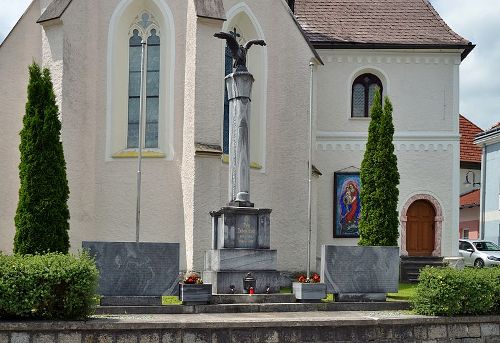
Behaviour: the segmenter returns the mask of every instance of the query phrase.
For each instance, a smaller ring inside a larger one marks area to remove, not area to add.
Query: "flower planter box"
[[[212,284],[187,284],[179,283],[179,299],[182,301],[183,305],[195,305],[208,304],[211,302],[212,294]]]
[[[335,294],[335,301],[358,301],[362,302],[379,301],[385,301],[386,294],[392,292],[397,292],[399,283],[399,247],[348,246],[322,245],[321,280],[326,284],[328,292]]]
[[[322,283],[307,283],[293,282],[293,292],[298,302],[321,302],[321,299],[326,298],[326,284]]]

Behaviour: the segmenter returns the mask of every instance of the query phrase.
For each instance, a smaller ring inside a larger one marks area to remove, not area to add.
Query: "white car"
[[[464,240],[460,239],[459,242],[459,255],[464,258],[464,262],[466,266],[472,266],[476,267],[481,268],[485,266],[500,266],[500,247],[494,243],[489,241],[479,240]]]

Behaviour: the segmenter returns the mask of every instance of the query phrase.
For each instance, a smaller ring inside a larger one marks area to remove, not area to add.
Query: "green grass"
[[[387,296],[387,300],[390,301],[403,301],[401,300],[407,301],[412,297],[415,295],[416,291],[417,284],[410,284],[400,283],[399,287],[399,291],[396,293],[388,293]]]
[[[162,296],[162,305],[178,305],[182,304],[182,303],[177,296]]]

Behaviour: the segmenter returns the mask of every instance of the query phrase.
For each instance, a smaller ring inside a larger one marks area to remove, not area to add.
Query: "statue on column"
[[[266,46],[265,40],[250,40],[243,46],[238,43],[235,36],[233,34],[224,32],[220,32],[213,35],[220,39],[225,39],[228,46],[231,52],[234,62],[233,68],[235,68],[237,72],[242,71],[247,71],[246,62],[246,56],[249,49],[254,45]]]

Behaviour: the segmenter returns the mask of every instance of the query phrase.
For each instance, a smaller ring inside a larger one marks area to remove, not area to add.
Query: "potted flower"
[[[321,299],[326,298],[326,285],[320,282],[320,275],[317,273],[312,273],[309,279],[304,273],[297,276],[297,282],[293,282],[293,292],[298,302],[321,302]]]
[[[187,273],[186,273],[181,283],[179,283],[179,298],[184,305],[193,305],[206,304],[210,303],[212,295],[212,284],[204,284],[202,279],[198,273],[192,271]]]

